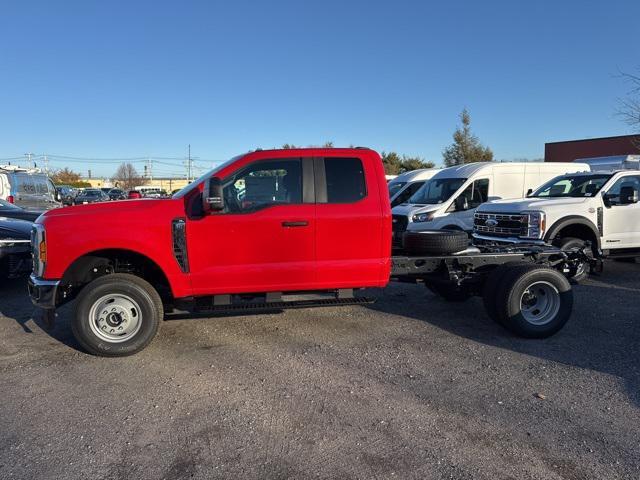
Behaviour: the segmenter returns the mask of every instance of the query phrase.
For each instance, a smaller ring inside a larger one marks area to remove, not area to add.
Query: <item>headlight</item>
[[[531,212],[524,212],[526,224],[525,232],[520,237],[530,239],[539,239],[543,237],[545,232],[546,224],[546,220],[544,212],[538,211]]]
[[[35,224],[32,229],[31,238],[31,246],[33,262],[33,271],[35,275],[40,277],[44,274],[47,258],[47,248],[45,238],[45,231],[43,226],[39,224]]]
[[[433,211],[429,213],[420,213],[412,216],[412,221],[416,223],[418,223],[432,221],[434,217]]]

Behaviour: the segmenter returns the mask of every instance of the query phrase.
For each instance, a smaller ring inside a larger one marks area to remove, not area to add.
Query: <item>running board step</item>
[[[199,313],[226,313],[243,312],[266,311],[319,307],[326,307],[350,305],[365,304],[375,303],[375,299],[370,297],[354,297],[352,298],[336,298],[308,300],[285,301],[269,302],[253,302],[222,305],[198,305],[194,310]]]

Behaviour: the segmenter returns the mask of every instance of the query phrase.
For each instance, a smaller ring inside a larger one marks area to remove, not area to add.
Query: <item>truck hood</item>
[[[497,200],[483,204],[478,208],[477,212],[511,213],[515,213],[524,211],[539,210],[547,210],[557,208],[565,208],[571,205],[577,206],[585,204],[595,197],[581,198],[564,197],[566,198],[554,198],[550,199],[534,198],[526,198],[518,200]]]
[[[0,217],[0,239],[12,239],[23,240],[30,239],[30,235],[32,227],[32,222],[8,218],[4,217]]]
[[[99,202],[72,206],[50,210],[48,211],[39,218],[37,223],[44,223],[48,219],[71,216],[81,217],[92,216],[98,216],[106,214],[113,215],[121,215],[133,214],[141,211],[154,209],[160,203],[166,203],[172,199],[137,199],[133,200],[127,200],[108,202]]]

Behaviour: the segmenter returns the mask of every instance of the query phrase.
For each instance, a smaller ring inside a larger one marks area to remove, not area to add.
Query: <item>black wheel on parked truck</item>
[[[78,295],[76,311],[72,323],[72,330],[75,337],[84,349],[95,355],[112,357],[132,355],[146,347],[156,335],[160,322],[163,317],[163,304],[156,290],[145,280],[134,275],[117,273],[100,277],[86,285]]]
[[[426,230],[424,231],[411,231],[405,232],[403,239],[403,247],[406,252],[410,254],[422,254],[445,255],[463,251],[468,247],[469,241],[467,234],[463,231],[459,230]]]
[[[584,247],[586,242],[582,239],[571,237],[566,237],[555,240],[554,244],[562,250],[569,250]],[[590,265],[586,262],[577,265],[575,273],[571,277],[572,281],[579,283],[587,279],[590,272]]]
[[[528,338],[545,338],[554,334],[564,326],[571,315],[573,303],[573,295],[569,281],[559,272],[551,268],[539,266],[521,265],[508,268],[496,294],[496,311],[499,322],[506,328],[517,335]]]
[[[498,313],[497,306],[497,293],[507,272],[514,267],[519,266],[531,268],[539,268],[537,265],[530,263],[519,261],[514,261],[502,264],[494,268],[487,277],[484,284],[482,294],[483,302],[486,312],[491,319],[498,323],[501,323]]]

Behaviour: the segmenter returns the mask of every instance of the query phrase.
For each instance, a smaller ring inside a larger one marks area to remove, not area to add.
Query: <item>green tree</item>
[[[57,185],[68,185],[72,187],[82,188],[90,186],[89,182],[82,181],[80,174],[72,170],[67,167],[56,171],[50,175],[51,180]]]
[[[401,156],[395,152],[385,152],[383,151],[381,155],[386,175],[397,175],[408,171],[425,168],[432,168],[436,165],[433,162],[427,161],[419,157],[412,157],[404,155]]]
[[[443,150],[443,161],[446,166],[458,165],[475,162],[488,161],[493,161],[493,153],[491,149],[482,145],[477,137],[471,133],[470,125],[471,121],[469,113],[465,107],[460,115],[462,126],[457,128],[453,135],[453,143]]]

